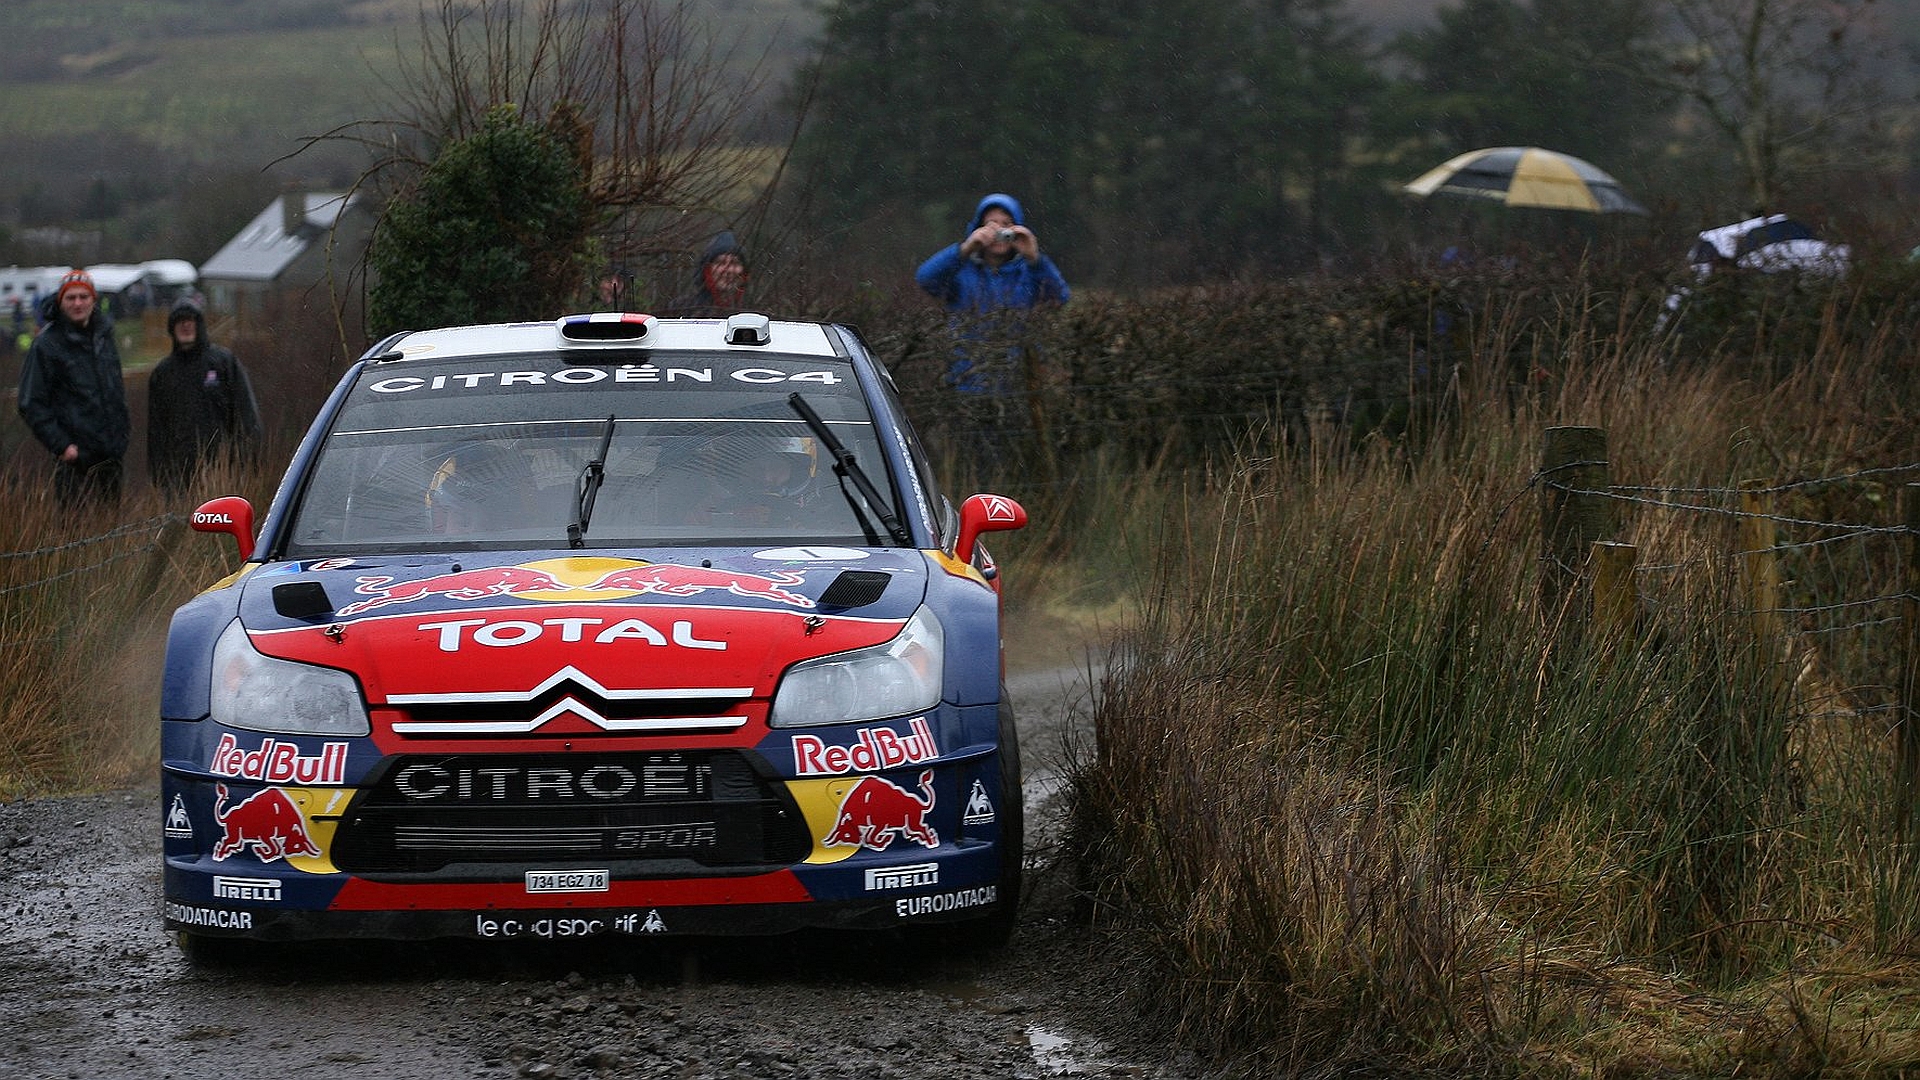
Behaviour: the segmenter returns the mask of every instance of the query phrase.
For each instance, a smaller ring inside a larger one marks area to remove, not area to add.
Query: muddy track
[[[402,1077],[911,1077],[974,1078],[1116,1076],[1185,1080],[1218,1075],[1154,1038],[1117,994],[1108,956],[1076,923],[1058,852],[1060,767],[1065,743],[1085,728],[1085,663],[1016,676],[1012,692],[1021,717],[1029,827],[1028,887],[1012,945],[991,957],[954,957],[923,941],[884,935],[710,941],[646,940],[575,947],[473,943],[262,946],[241,965],[191,964],[161,927],[158,787],[0,806],[0,908],[9,941],[0,956],[0,1075],[13,1079],[190,1077],[272,1069],[279,1075]]]

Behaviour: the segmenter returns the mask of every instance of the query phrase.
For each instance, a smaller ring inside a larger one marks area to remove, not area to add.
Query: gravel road
[[[270,945],[245,966],[191,966],[161,928],[158,787],[0,805],[0,911],[9,939],[0,955],[0,1075],[13,1079],[197,1077],[219,1074],[376,1078],[445,1077],[651,1078],[886,1077],[996,1078],[1110,1076],[1189,1080],[1221,1075],[1169,1048],[1132,1019],[1098,943],[1072,921],[1067,869],[1057,864],[1059,771],[1068,734],[1084,728],[1088,663],[1081,661],[1015,675],[1012,692],[1021,717],[1029,827],[1028,889],[1012,945],[990,958],[956,958],[889,936],[839,936],[737,941],[645,940],[577,947],[473,943]]]

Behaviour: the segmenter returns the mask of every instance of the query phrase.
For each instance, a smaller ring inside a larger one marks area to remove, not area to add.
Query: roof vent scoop
[[[595,313],[563,316],[558,322],[562,337],[569,341],[616,341],[635,342],[646,338],[653,316],[644,314],[624,313]]]
[[[740,313],[729,317],[726,324],[725,341],[730,345],[766,346],[770,341],[770,319],[765,314],[749,313]]]

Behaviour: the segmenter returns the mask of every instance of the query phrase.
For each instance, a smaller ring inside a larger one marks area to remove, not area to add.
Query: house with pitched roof
[[[350,192],[288,191],[262,210],[237,234],[199,268],[199,282],[212,311],[243,326],[286,313],[289,307],[310,310],[335,309],[362,294],[363,256],[376,218],[366,197]]]

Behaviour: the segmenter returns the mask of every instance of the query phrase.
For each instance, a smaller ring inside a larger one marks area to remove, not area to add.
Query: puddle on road
[[[1098,1040],[1057,1027],[1038,1024],[1023,1024],[1020,1030],[1028,1045],[1037,1071],[1033,1073],[1019,1072],[1019,1076],[1062,1077],[1130,1077],[1146,1075],[1138,1067],[1119,1063],[1107,1056],[1108,1051]],[[995,1003],[990,992],[980,985],[965,980],[937,984],[933,989],[964,1006],[999,1015],[1008,1015],[1026,1011],[1023,1006],[1003,1007]]]
[[[1137,1069],[1117,1064],[1102,1057],[1100,1044],[1094,1040],[1038,1025],[1027,1025],[1025,1031],[1036,1064],[1045,1077],[1119,1077],[1140,1075]]]
[[[1027,1026],[1025,1032],[1036,1063],[1046,1070],[1050,1076],[1073,1075],[1076,1062],[1072,1040],[1066,1036],[1038,1026]]]

